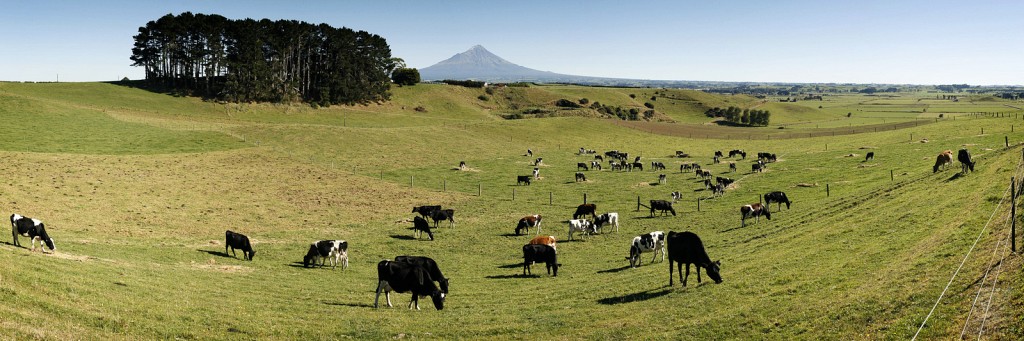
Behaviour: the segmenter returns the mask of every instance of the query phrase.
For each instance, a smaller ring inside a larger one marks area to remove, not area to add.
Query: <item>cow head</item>
[[[717,284],[719,284],[723,281],[720,275],[720,269],[721,265],[720,261],[716,261],[709,263],[705,266],[706,272],[711,279]]]
[[[257,251],[248,251],[248,260],[251,261],[252,261],[254,256],[256,252]]]
[[[443,310],[444,306],[444,303],[446,294],[440,291],[440,290],[436,290],[430,295],[431,297],[434,305],[437,310]]]
[[[55,247],[54,240],[51,238],[45,240],[44,241],[46,245],[51,251],[55,251]]]
[[[763,215],[767,218],[765,219],[771,220],[771,214],[769,209],[768,209],[767,206],[763,207],[762,208],[762,215]]]
[[[515,233],[517,236],[521,234],[521,230],[524,229],[528,229],[528,227],[526,219],[521,219],[518,223],[515,229]]]
[[[447,294],[449,291],[449,279],[447,278],[442,278],[437,282],[439,282],[442,293]]]
[[[630,255],[626,258],[629,260],[631,268],[635,268],[637,266],[636,264],[639,260],[640,255],[641,251],[635,246],[637,245],[631,245],[630,250]]]

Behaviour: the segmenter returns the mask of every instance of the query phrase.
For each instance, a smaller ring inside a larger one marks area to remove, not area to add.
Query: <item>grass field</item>
[[[314,109],[300,106],[207,103],[108,84],[0,84],[0,114],[11,123],[0,142],[4,180],[0,185],[5,211],[42,219],[59,247],[55,254],[32,253],[5,240],[0,249],[0,293],[7,303],[0,306],[0,339],[318,339],[457,338],[480,339],[911,339],[967,253],[972,252],[920,334],[921,339],[955,339],[967,323],[968,336],[978,333],[977,316],[986,316],[985,339],[1024,339],[1021,259],[1011,254],[997,268],[992,255],[1005,255],[1009,177],[1021,178],[1021,119],[1002,102],[984,100],[934,104],[934,94],[908,94],[896,99],[851,95],[816,103],[765,103],[788,132],[817,132],[927,117],[931,123],[910,128],[844,135],[760,140],[738,137],[692,138],[617,125],[611,120],[568,117],[518,120],[497,119],[512,99],[479,100],[483,90],[431,85],[392,89],[395,99],[385,104]],[[712,259],[721,259],[723,282],[668,286],[667,265],[645,253],[642,267],[631,269],[625,259],[632,236],[656,230],[699,233]],[[542,86],[511,96],[522,105],[578,96],[622,106],[667,91],[655,104],[690,130],[707,123],[698,105],[758,105],[756,100],[671,90]],[[377,261],[405,254],[434,257],[451,281],[451,293],[442,312],[425,301],[421,312],[407,310],[408,295],[393,295],[394,308],[373,309]],[[529,238],[512,234],[517,218],[537,212],[545,217],[541,232],[559,238],[560,276],[522,276],[521,247]],[[588,182],[573,182],[576,163],[593,159],[576,153],[579,147],[603,151],[615,149],[666,163],[667,171],[586,171]],[[568,242],[565,222],[584,196],[602,212],[620,212],[621,230]],[[303,269],[300,262],[310,241],[343,238],[350,243],[350,269]],[[455,228],[438,228],[435,241],[412,239],[411,206],[437,203],[456,210]],[[774,212],[771,219],[740,227],[739,208],[771,190],[784,190],[794,202],[792,209]],[[677,171],[682,162],[697,162],[717,175],[738,179],[723,197],[713,199],[694,175]],[[977,172],[956,176],[959,164],[934,174],[930,170],[938,151],[969,148],[978,162]],[[763,173],[750,173],[751,159],[710,164],[713,151],[777,152],[780,160]],[[251,263],[224,254],[223,231],[228,229],[249,235],[258,253]],[[668,199],[671,191],[682,191],[677,216],[649,218],[647,211],[636,211],[636,200]],[[989,312],[968,314],[989,269],[1001,273]],[[516,187],[515,178],[534,169],[526,149],[543,158],[539,182]],[[926,114],[958,113],[957,120],[886,111],[912,110],[917,102],[930,102]],[[965,114],[996,111],[1010,114],[999,118]],[[674,159],[675,150],[686,150],[693,158]],[[883,112],[876,118],[857,117],[870,110]],[[668,184],[657,185],[658,173],[668,174]],[[727,162],[738,163],[737,173],[728,172]],[[781,131],[774,126],[751,131]],[[863,162],[870,150],[876,159]],[[464,160],[470,169],[455,169]]]

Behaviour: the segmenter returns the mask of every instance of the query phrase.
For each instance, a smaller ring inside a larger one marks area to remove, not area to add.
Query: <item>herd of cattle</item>
[[[656,231],[636,236],[630,241],[627,259],[632,267],[642,265],[642,253],[653,253],[652,263],[661,254],[662,261],[669,259],[669,287],[673,282],[673,262],[677,263],[680,280],[686,286],[691,264],[696,265],[698,283],[702,282],[699,269],[704,268],[708,276],[716,283],[721,283],[720,261],[711,261],[700,238],[692,232]],[[392,260],[383,260],[378,263],[378,283],[373,307],[377,308],[381,292],[385,293],[387,304],[391,308],[390,292],[413,293],[409,307],[419,309],[418,298],[429,296],[437,310],[443,309],[445,298],[448,293],[448,280],[442,273],[436,261],[428,257],[418,256],[399,256]],[[557,241],[554,236],[540,234],[542,217],[539,213],[519,218],[515,228],[516,236],[534,229],[536,236],[523,246],[523,275],[532,274],[531,265],[535,263],[545,263],[549,275],[558,275]],[[598,215],[596,204],[582,204],[577,207],[568,223],[568,240],[577,232],[583,237],[602,232],[606,227],[617,233],[619,226],[618,212],[609,212]],[[328,259],[334,269],[341,263],[343,270],[348,267],[348,242],[343,240],[322,240],[311,243],[303,261],[303,267],[317,266],[324,267]],[[10,217],[14,246],[20,246],[19,236],[30,237],[32,252],[37,241],[54,252],[56,248],[53,240],[47,233],[43,222],[13,213]],[[421,238],[424,232],[434,241],[431,228],[437,228],[439,221],[449,221],[449,227],[454,227],[454,210],[435,205],[413,207],[412,213],[419,213],[414,217],[412,230]],[[783,191],[774,191],[763,195],[764,202],[740,206],[741,226],[750,218],[758,220],[760,216],[771,219],[770,204],[777,203],[779,211],[783,202],[789,209],[792,202]],[[236,250],[243,251],[243,259],[251,261],[256,253],[247,236],[228,230],[225,234],[225,257],[231,250],[231,255],[237,258]],[[697,176],[705,178],[705,185],[717,193],[734,181],[729,178],[718,177],[714,187],[710,183],[711,174],[697,163],[681,164],[680,171],[693,170]],[[605,153],[613,169],[643,169],[638,156],[628,163],[628,152],[610,151]],[[682,196],[678,192],[672,192],[673,201],[650,200],[650,216],[656,213],[677,215],[671,204]],[[776,154],[760,152],[751,172],[763,170],[767,163],[777,161]],[[973,171],[975,163],[966,149],[960,149],[958,159],[962,164],[962,172]],[[952,151],[946,150],[937,156],[933,173],[952,162]],[[538,178],[539,168],[534,168],[533,176],[520,176],[516,182],[530,184],[530,180]],[[589,164],[578,162],[577,169],[600,169],[600,162],[593,161]],[[747,154],[741,150],[731,150],[728,156],[745,158]],[[662,170],[666,167],[660,162],[652,162],[652,170]],[[581,148],[579,154],[596,154],[593,150]],[[715,151],[714,163],[718,163],[723,154]],[[685,153],[677,150],[676,157],[690,157]],[[873,159],[874,153],[869,153],[865,161]],[[541,164],[542,159],[537,157],[534,166]],[[433,227],[426,221],[429,217],[433,222]],[[603,159],[601,155],[594,155],[597,160]],[[729,169],[735,172],[734,162]],[[686,273],[681,269],[686,263]],[[583,173],[577,173],[578,181]],[[527,155],[533,157],[532,149]],[[659,179],[664,182],[664,174]]]

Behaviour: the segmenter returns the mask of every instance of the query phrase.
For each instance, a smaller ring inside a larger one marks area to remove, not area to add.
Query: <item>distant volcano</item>
[[[513,82],[526,81],[549,82],[572,82],[593,78],[589,77],[566,75],[532,69],[512,63],[490,52],[480,45],[476,45],[464,52],[457,54],[450,58],[428,67],[419,70],[422,79],[426,81],[451,79],[456,80],[472,80],[496,82]]]

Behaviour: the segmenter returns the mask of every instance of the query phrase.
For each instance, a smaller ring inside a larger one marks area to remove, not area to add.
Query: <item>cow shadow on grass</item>
[[[621,267],[612,269],[604,270],[600,270],[596,272],[600,274],[605,273],[617,273],[632,268],[628,265],[626,265]]]
[[[962,177],[963,177],[963,173],[955,173],[954,175],[943,181],[946,182],[951,182],[957,180]]]
[[[402,240],[414,240],[418,239],[414,236],[406,235],[399,235],[393,234],[389,236],[392,238]]]
[[[606,305],[611,305],[635,302],[640,302],[659,297],[664,296],[672,291],[668,289],[663,289],[659,291],[645,291],[619,296],[605,298],[597,300],[598,303]]]
[[[506,279],[527,278],[537,278],[542,277],[538,274],[532,274],[528,275],[518,274],[513,274],[511,275],[493,275],[485,276],[485,278],[490,279]]]
[[[339,302],[321,301],[321,303],[325,305],[338,306],[356,307],[367,308],[373,308],[373,304],[363,303],[357,303]]]
[[[504,233],[506,234],[502,234],[499,236],[506,237],[519,237],[523,235],[518,235],[514,233]]]
[[[522,268],[523,267],[523,263],[521,262],[519,263],[509,264],[497,266],[501,269]]]
[[[202,252],[215,256],[226,257],[230,258],[234,257],[230,254],[225,252],[212,250],[205,250],[199,249],[196,251],[201,252]]]

